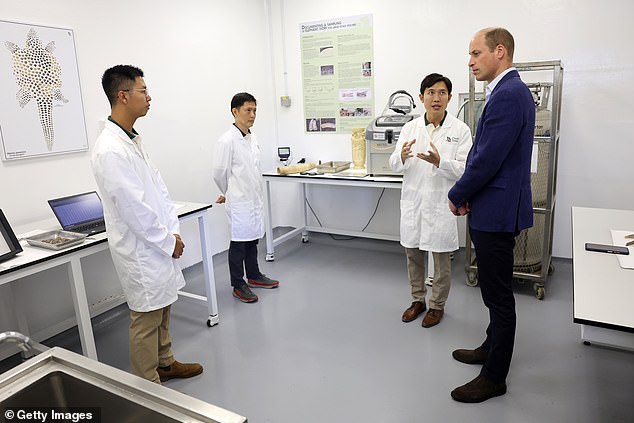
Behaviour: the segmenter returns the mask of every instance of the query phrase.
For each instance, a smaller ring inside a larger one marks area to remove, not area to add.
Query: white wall
[[[80,0],[67,0],[52,2],[37,0],[10,1],[0,0],[0,19],[12,21],[70,28],[74,31],[89,142],[91,147],[99,132],[99,121],[109,114],[110,109],[100,84],[101,75],[106,68],[116,64],[133,64],[142,68],[152,97],[151,110],[147,116],[138,120],[135,127],[143,136],[150,156],[162,173],[173,199],[200,202],[212,202],[219,192],[211,180],[211,162],[213,145],[218,136],[233,122],[229,108],[231,96],[240,91],[250,91],[260,100],[258,130],[265,144],[272,143],[272,91],[268,55],[267,32],[264,3],[258,0],[239,0],[228,3],[193,0],[179,2],[133,1],[114,0],[100,6]],[[53,216],[45,200],[56,196],[94,189],[95,185],[89,163],[90,152],[0,163],[0,178],[3,182],[0,194],[0,205],[13,226]],[[212,209],[213,232],[227,226],[222,206]],[[226,236],[222,229],[219,237],[214,237],[213,251],[226,249]]]
[[[259,119],[254,129],[261,135],[265,153],[273,150],[274,131],[270,64],[265,3],[260,0],[237,0],[230,2],[191,0],[180,2],[138,0],[132,1],[117,0],[101,3],[72,0],[49,1],[41,0],[0,0],[0,20],[4,20],[73,29],[90,147],[99,133],[100,122],[111,111],[99,81],[104,70],[116,64],[133,64],[142,68],[152,97],[151,110],[147,116],[138,120],[135,127],[143,136],[148,153],[160,170],[174,200],[210,203],[219,195],[210,175],[213,145],[218,137],[233,121],[230,111],[230,98],[239,91],[249,91],[259,99]],[[89,152],[0,163],[0,205],[13,227],[19,227],[30,222],[54,217],[46,201],[51,198],[96,188],[91,170]],[[67,278],[62,268],[15,282],[12,291],[17,303],[27,309],[31,334],[51,335],[49,328],[73,316]],[[121,293],[107,254],[90,260],[85,267],[89,303],[97,306]],[[211,209],[212,252],[222,251],[228,247],[227,224],[223,206]],[[200,260],[197,225],[187,222],[182,229],[187,248],[183,261],[184,266]],[[16,329],[16,322],[10,313],[0,313],[0,330]],[[275,153],[263,156],[263,162],[272,168]],[[10,294],[6,285],[0,292],[3,301]],[[1,40],[0,54],[9,54]],[[0,95],[15,96],[15,92],[4,92]],[[11,70],[0,70],[4,75]]]
[[[349,135],[304,134],[303,126],[299,31],[299,23],[336,17],[372,13],[374,25],[374,43],[375,109],[381,110],[393,90],[404,89],[414,95],[423,76],[434,71],[448,75],[454,84],[454,94],[468,90],[468,44],[475,31],[488,26],[504,26],[512,32],[516,41],[515,62],[560,59],[564,65],[564,71],[559,166],[553,252],[554,256],[571,257],[570,206],[634,209],[631,182],[634,178],[634,167],[630,162],[634,156],[632,107],[634,95],[634,51],[631,47],[634,31],[631,2],[618,0],[601,4],[588,0],[527,0],[519,2],[505,2],[492,0],[439,2],[416,0],[365,0],[302,2],[274,0],[274,11],[283,7],[284,21],[275,27],[276,46],[285,38],[289,92],[283,92],[283,65],[276,49],[276,97],[287,93],[295,100],[293,108],[279,111],[279,145],[291,145],[295,156],[326,160],[351,159]],[[321,204],[314,204],[320,211],[344,222],[358,216],[358,225],[365,225],[365,210],[374,203],[377,193],[353,194],[353,201],[348,201],[350,195],[333,191]],[[398,206],[395,198],[390,198],[391,214],[397,220]],[[284,219],[297,222],[298,216],[282,211]],[[449,105],[449,112],[457,112],[457,95]],[[393,220],[381,229],[393,233]],[[359,203],[357,196],[365,198],[359,207],[350,207],[350,203]],[[280,197],[289,197],[289,192],[275,192]],[[334,203],[347,205],[333,210]]]

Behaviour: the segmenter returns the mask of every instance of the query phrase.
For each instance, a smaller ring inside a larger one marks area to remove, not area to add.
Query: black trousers
[[[257,259],[257,249],[258,239],[250,241],[231,241],[228,253],[228,258],[230,274],[231,284],[234,287],[240,286],[246,284],[243,278],[246,269],[246,275],[248,279],[255,279],[261,276],[259,269]]]
[[[488,357],[480,374],[497,383],[505,382],[509,370],[513,352],[516,326],[515,300],[512,288],[512,281],[514,257],[513,252],[516,234],[509,232],[486,232],[470,229],[470,235],[475,247],[477,265],[478,279],[484,304],[489,310],[490,322],[486,331],[486,338],[482,346],[488,353]]]

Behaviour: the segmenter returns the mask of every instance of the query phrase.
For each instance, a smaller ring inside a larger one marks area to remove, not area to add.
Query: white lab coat
[[[234,125],[219,138],[216,144],[212,170],[213,178],[220,191],[226,198],[225,205],[230,225],[231,241],[250,241],[262,238],[264,234],[264,225],[263,212],[264,208],[263,195],[263,179],[260,167],[260,149],[255,134],[250,133],[243,137],[242,132]]]
[[[472,144],[472,138],[468,126],[447,113],[444,123],[433,135],[433,141],[426,129],[424,115],[403,126],[393,153],[388,160],[393,171],[404,171],[400,205],[401,210],[400,237],[401,245],[407,248],[418,248],[425,251],[438,252],[447,252],[456,250],[459,246],[456,217],[450,211],[448,205],[448,191],[464,172],[466,159]],[[416,153],[431,150],[430,141],[431,139],[439,152],[441,160],[438,169],[432,164],[416,157]],[[403,165],[401,154],[403,143],[416,139],[412,149],[414,156],[407,159]]]
[[[102,198],[108,238],[112,258],[130,309],[139,312],[153,311],[171,304],[177,300],[177,291],[186,284],[179,264],[172,257],[176,242],[174,234],[180,232],[177,214],[161,176],[142,149],[138,147],[120,127],[107,120],[95,144],[92,155],[93,172]],[[140,144],[140,135],[134,139]]]

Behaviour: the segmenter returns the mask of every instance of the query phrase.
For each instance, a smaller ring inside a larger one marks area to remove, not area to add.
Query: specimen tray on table
[[[322,173],[335,173],[349,168],[352,162],[349,161],[330,161],[319,164],[316,168],[317,172]]]
[[[54,230],[35,235],[25,238],[29,245],[55,250],[59,250],[82,243],[88,235],[79,233],[61,230]]]

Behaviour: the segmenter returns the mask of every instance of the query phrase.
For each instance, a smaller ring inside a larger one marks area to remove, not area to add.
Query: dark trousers
[[[261,274],[259,270],[257,259],[257,249],[258,239],[250,241],[231,241],[228,253],[228,258],[230,274],[231,284],[234,287],[240,286],[246,284],[243,278],[246,268],[246,275],[248,279],[257,279]]]
[[[484,304],[489,310],[490,322],[486,331],[486,338],[482,346],[488,353],[488,357],[480,374],[497,383],[505,382],[509,370],[513,352],[516,326],[515,300],[512,288],[512,281],[514,257],[513,252],[515,244],[515,233],[505,232],[486,232],[470,229],[470,235],[475,247],[477,263],[478,279]]]

